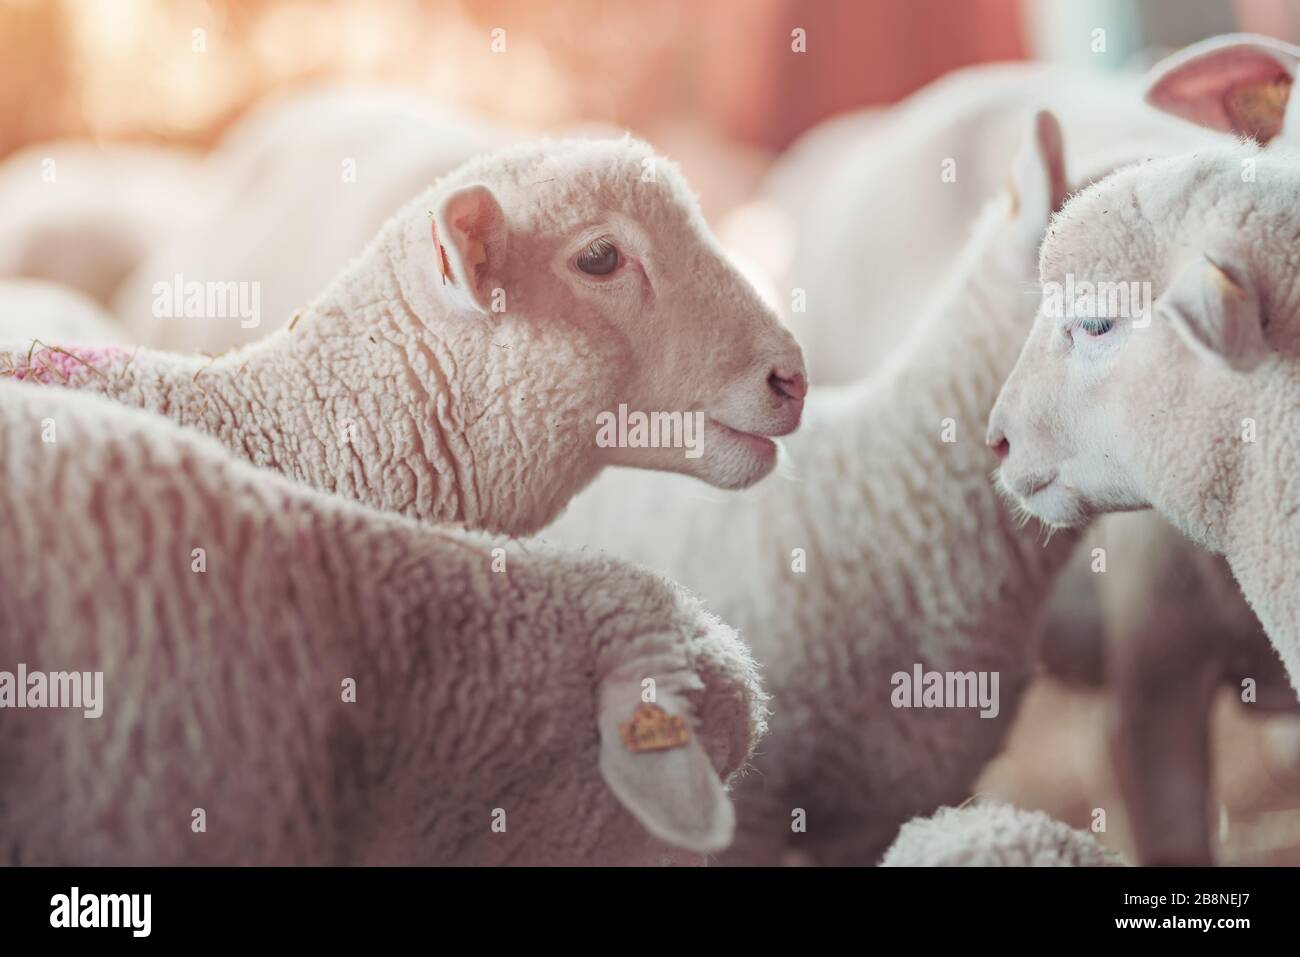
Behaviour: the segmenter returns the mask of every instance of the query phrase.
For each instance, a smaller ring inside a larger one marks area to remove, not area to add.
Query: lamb
[[[988,478],[997,460],[983,442],[983,428],[1000,380],[1015,361],[1009,342],[1024,336],[1032,316],[1036,251],[1050,213],[1066,194],[1059,129],[1049,113],[1036,116],[1028,146],[1016,164],[1015,193],[992,204],[945,290],[940,308],[920,322],[896,362],[851,389],[813,390],[807,423],[785,445],[790,467],[752,491],[722,499],[658,476],[608,476],[578,498],[545,536],[563,541],[590,543],[663,571],[704,597],[710,607],[739,629],[762,663],[775,710],[753,773],[737,783],[738,838],[723,863],[778,863],[794,857],[819,863],[875,863],[902,823],[922,811],[961,800],[981,767],[998,750],[1031,667],[1028,645],[1036,616],[1073,543],[1067,533],[1047,543],[1007,512]],[[928,670],[999,675],[1000,709],[995,717],[980,718],[977,709],[913,709],[890,707],[898,673],[911,674],[918,663]]]
[[[0,375],[93,391],[205,431],[250,460],[325,490],[423,520],[462,523],[492,531],[526,535],[543,526],[607,464],[685,472],[722,488],[744,488],[772,471],[777,453],[771,438],[797,428],[806,389],[800,347],[716,248],[677,169],[637,140],[545,142],[512,148],[469,163],[405,206],[356,260],[293,322],[250,347],[214,359],[144,350],[82,349],[64,344],[20,344],[0,354]],[[190,301],[192,290],[160,282],[158,306],[165,312]],[[220,290],[229,308],[240,291]]]
[[[647,572],[601,558],[426,525],[320,493],[239,460],[210,438],[98,397],[0,383],[0,711],[0,854],[7,863],[77,865],[693,863],[727,845],[735,817],[722,783],[746,761],[764,726],[765,702],[753,662],[736,635],[677,587]],[[47,676],[83,672],[85,700],[56,696]],[[37,704],[78,707],[50,714]]]
[[[906,823],[881,861],[881,866],[1059,866],[1078,867],[1127,866],[1123,858],[1099,843],[1091,834],[1072,828],[1039,811],[1030,811],[1002,804],[973,804],[958,808],[944,807],[928,818],[918,818]]]
[[[1060,310],[1048,296],[989,422],[989,439],[1004,456],[998,480],[1028,511],[1057,526],[1074,526],[1101,512],[1153,507],[1196,543],[1223,555],[1287,669],[1292,685],[1300,689],[1300,605],[1293,586],[1300,561],[1300,527],[1295,524],[1296,496],[1290,477],[1297,463],[1292,410],[1300,390],[1294,272],[1295,192],[1299,188],[1287,100],[1297,60],[1295,51],[1275,42],[1233,37],[1197,47],[1160,72],[1150,94],[1156,104],[1279,144],[1263,152],[1256,143],[1226,145],[1127,169],[1073,199],[1056,221],[1042,250],[1041,278],[1057,290],[1070,282],[1149,282],[1152,306],[1123,315],[1100,295]],[[1194,424],[1160,424],[1180,405],[1197,410]]]

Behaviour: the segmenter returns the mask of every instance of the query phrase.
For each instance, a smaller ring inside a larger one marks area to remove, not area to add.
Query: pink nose
[[[1009,441],[1003,433],[999,432],[990,432],[986,438],[986,443],[993,451],[999,460],[1003,460],[1008,456],[1010,449]]]
[[[801,372],[789,372],[779,368],[772,370],[768,378],[769,386],[778,394],[795,401],[802,401],[806,396],[808,389],[805,377]]]

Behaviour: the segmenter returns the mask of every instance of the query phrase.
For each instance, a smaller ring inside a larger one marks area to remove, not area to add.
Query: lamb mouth
[[[1015,484],[1007,483],[1009,487],[1021,501],[1027,503],[1035,497],[1055,485],[1059,476],[1058,472],[1054,471],[1048,474],[1040,473],[1036,475],[1032,475]]]
[[[706,421],[720,429],[725,436],[729,436],[755,453],[766,457],[775,454],[777,446],[774,440],[765,434],[745,431],[728,425],[712,416],[706,416]]]
[[[995,482],[1003,497],[1017,506],[1041,519],[1032,503],[1034,499],[1057,484],[1058,473],[1054,472],[1049,474],[1040,473],[1014,481],[1008,478],[1004,469],[998,469],[995,474]]]
[[[1055,475],[1031,484],[1030,490],[1024,493],[1015,492],[1015,500],[1019,506],[1042,523],[1054,529],[1068,529],[1080,527],[1093,517],[1093,511],[1078,495],[1072,487],[1059,480],[1059,475]],[[1056,493],[1054,497],[1044,500],[1044,495],[1050,492]]]

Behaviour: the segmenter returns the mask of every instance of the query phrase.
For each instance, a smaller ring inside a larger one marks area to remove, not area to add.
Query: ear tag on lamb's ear
[[[1281,77],[1275,80],[1240,86],[1229,91],[1224,100],[1224,105],[1236,128],[1254,131],[1259,143],[1266,143],[1278,135],[1283,126],[1292,84],[1291,77]]]
[[[439,268],[442,279],[443,285],[446,285],[447,281],[452,276],[450,264],[445,249],[438,239],[436,220],[432,220],[432,212],[431,215],[431,231],[433,242],[438,252],[439,258]]]
[[[631,720],[620,725],[620,734],[625,747],[634,752],[647,752],[662,751],[685,746],[690,740],[689,730],[684,719],[680,716],[667,714],[661,707],[652,703],[642,703],[634,713]]]
[[[1220,266],[1206,256],[1206,264],[1208,273],[1215,285],[1222,290],[1225,295],[1239,301],[1247,298],[1248,292],[1237,282]]]

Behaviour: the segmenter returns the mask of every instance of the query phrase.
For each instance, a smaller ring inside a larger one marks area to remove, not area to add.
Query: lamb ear
[[[1169,321],[1190,349],[1201,358],[1215,364],[1239,371],[1248,371],[1258,365],[1267,352],[1258,300],[1251,287],[1238,281],[1233,274],[1207,255],[1200,255],[1181,268],[1154,306],[1156,314]]]
[[[1300,49],[1268,37],[1240,34],[1213,38],[1190,46],[1158,63],[1150,72],[1145,100],[1158,109],[1206,127],[1256,139],[1262,144],[1289,130],[1288,138],[1300,136],[1300,110],[1291,103],[1290,93],[1300,55]]]
[[[435,248],[435,280],[443,285],[450,296],[460,300],[465,307],[486,313],[491,310],[494,290],[498,288],[506,257],[508,230],[503,211],[490,189],[481,183],[456,189],[444,197],[434,213],[432,236]]]
[[[1061,129],[1054,113],[1041,109],[1032,116],[1014,161],[1012,176],[1013,198],[1013,217],[1022,224],[1027,236],[1037,248],[1052,214],[1062,206],[1068,194]]]
[[[686,699],[657,683],[654,704],[642,701],[643,688],[639,679],[608,680],[601,691],[599,703],[600,767],[603,778],[618,799],[654,837],[673,846],[700,853],[718,852],[730,845],[734,832],[735,817],[733,806],[689,719]],[[635,744],[629,740],[631,729],[635,729]]]

